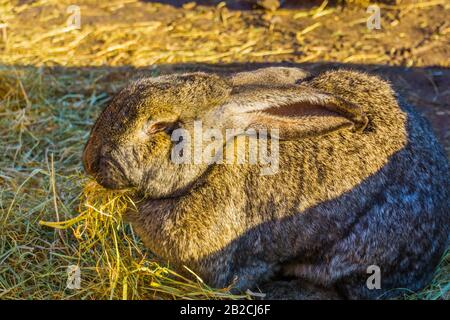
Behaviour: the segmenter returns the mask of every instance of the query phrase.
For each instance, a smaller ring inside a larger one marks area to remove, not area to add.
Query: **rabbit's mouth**
[[[127,176],[123,166],[117,161],[113,158],[107,158],[101,158],[99,162],[99,170],[94,176],[97,182],[105,188],[112,190],[118,190],[127,189],[133,186],[127,178]]]
[[[130,188],[130,186],[129,185],[121,184],[117,183],[115,180],[108,178],[102,178],[100,179],[96,178],[96,181],[103,187],[110,190],[119,191]]]

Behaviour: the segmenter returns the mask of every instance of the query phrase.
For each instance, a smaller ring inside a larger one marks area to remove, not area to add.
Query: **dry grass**
[[[57,222],[48,222],[40,221],[40,225],[56,228],[59,232],[69,230],[74,237],[78,241],[76,250],[73,254],[78,258],[77,265],[85,265],[95,259],[95,273],[104,281],[97,281],[89,285],[89,290],[97,293],[98,297],[112,299],[118,298],[127,299],[165,298],[184,299],[211,299],[223,298],[232,299],[243,298],[247,296],[234,296],[229,293],[229,288],[215,289],[208,287],[201,279],[188,269],[192,273],[194,281],[178,274],[169,268],[161,266],[146,254],[139,240],[134,234],[130,226],[125,225],[122,219],[122,215],[127,209],[135,205],[126,192],[113,192],[106,190],[91,180],[84,187],[78,216],[68,220]],[[59,233],[60,239],[65,240],[64,234]]]
[[[110,66],[153,66],[148,73],[156,76],[160,70],[154,63],[197,62],[280,61],[288,55],[296,62],[324,59],[390,63],[390,57],[382,50],[356,55],[351,52],[336,56],[319,47],[303,45],[309,36],[326,24],[325,18],[337,9],[326,4],[309,10],[281,11],[261,16],[261,23],[242,24],[252,16],[242,17],[243,12],[227,10],[223,5],[210,9],[200,8],[171,18],[171,12],[160,20],[168,19],[170,23],[158,21],[157,5],[145,5],[136,1],[114,0],[102,5],[92,1],[79,1],[87,21],[90,16],[115,14],[126,6],[137,6],[153,17],[153,21],[86,23],[80,31],[65,27],[65,10],[70,1],[41,0],[20,5],[13,1],[0,1],[0,60],[4,65],[0,70],[0,197],[0,299],[73,299],[246,298],[251,296],[231,296],[227,289],[210,288],[197,278],[187,279],[173,272],[169,266],[157,264],[128,225],[123,223],[121,216],[127,206],[134,206],[126,193],[109,193],[86,179],[80,161],[82,149],[94,120],[113,92],[128,80],[127,68],[111,71]],[[450,294],[450,255],[446,254],[430,287],[419,293],[405,295],[409,299],[448,299]],[[80,290],[66,289],[68,265],[79,265],[83,282]],[[280,16],[289,16],[292,21],[309,20],[296,25],[296,31],[288,36],[276,28]],[[34,12],[38,9],[43,11],[32,24],[23,27],[17,17]],[[67,68],[49,70],[41,65],[61,65]],[[429,6],[443,4],[438,1],[428,1]],[[103,66],[99,68],[79,68],[82,66]]]
[[[273,13],[260,10],[255,13],[228,9],[223,2],[215,7],[196,7],[191,10],[171,9],[158,3],[150,4],[135,0],[112,0],[104,3],[90,0],[77,1],[81,11],[82,29],[66,25],[69,15],[66,11],[72,0],[40,0],[31,4],[13,5],[13,1],[4,1],[0,6],[0,25],[4,26],[3,40],[0,44],[0,62],[13,65],[118,66],[122,65],[145,66],[165,63],[206,62],[210,63],[249,62],[271,62],[287,60],[294,62],[304,62],[316,60],[391,64],[395,63],[422,64],[421,59],[407,56],[400,58],[392,55],[376,43],[380,37],[403,37],[401,29],[386,30],[386,34],[370,32],[365,26],[367,15],[363,7],[358,9],[351,21],[345,21],[349,26],[336,29],[336,24],[343,25],[339,20],[339,8],[331,5],[327,0],[315,8],[294,10],[280,9]],[[383,4],[384,16],[383,24],[400,24],[395,11],[401,8],[408,11],[437,7],[450,8],[447,0],[430,0],[417,3]],[[355,33],[369,45],[364,45],[358,40],[345,50],[329,50],[341,42],[343,34]],[[445,45],[449,27],[445,25],[433,34],[433,46]],[[321,44],[311,41],[316,37],[321,37]],[[319,33],[324,32],[328,36],[324,38]],[[113,15],[118,19],[109,19]]]

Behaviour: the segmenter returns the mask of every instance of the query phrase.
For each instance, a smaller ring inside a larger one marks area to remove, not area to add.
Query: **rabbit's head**
[[[207,162],[195,163],[175,163],[170,156],[175,143],[172,138],[173,130],[184,129],[193,134],[194,121],[201,120],[204,128],[233,129],[279,129],[279,137],[286,140],[301,139],[308,136],[321,135],[344,128],[363,129],[367,123],[367,118],[359,107],[332,95],[320,91],[301,82],[308,74],[302,70],[293,68],[267,68],[251,72],[239,73],[225,79],[213,74],[196,73],[146,78],[133,83],[119,92],[101,114],[94,126],[83,154],[84,167],[99,183],[108,188],[115,189],[134,187],[150,198],[166,198],[183,194],[199,182],[210,166]]]
[[[120,91],[100,115],[93,128],[88,142],[84,149],[83,160],[85,170],[106,188],[117,189],[132,187],[142,190],[148,190],[147,195],[153,197],[166,197],[182,192],[205,171],[205,165],[175,164],[171,161],[171,134],[174,130],[183,126],[190,127],[189,123],[200,117],[213,107],[223,104],[231,90],[230,85],[224,80],[216,76],[199,73],[190,74],[158,77],[138,80]]]

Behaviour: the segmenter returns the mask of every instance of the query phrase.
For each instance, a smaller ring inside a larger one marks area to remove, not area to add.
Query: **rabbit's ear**
[[[268,67],[266,68],[262,68],[251,71],[236,73],[230,77],[230,81],[233,86],[252,85],[264,85],[269,86],[287,84],[292,84],[299,83],[311,75],[305,70],[299,68],[279,67]]]
[[[326,134],[340,129],[349,128],[355,131],[362,131],[367,126],[368,120],[367,116],[363,113],[360,107],[338,97],[318,91],[309,87],[302,86],[298,86],[293,90],[272,90],[259,95],[259,99],[242,103],[236,108],[236,112],[232,112],[232,118],[233,124],[239,127],[258,129],[279,129],[279,139],[290,140],[306,137],[318,136]]]

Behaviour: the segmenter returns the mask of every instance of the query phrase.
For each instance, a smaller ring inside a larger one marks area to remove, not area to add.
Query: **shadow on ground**
[[[257,5],[257,0],[228,0],[224,1],[218,0],[199,0],[195,1],[196,5],[209,6],[217,6],[219,3],[224,2],[227,8],[234,10],[250,10],[256,8],[262,8]],[[323,1],[319,0],[299,1],[292,1],[281,0],[283,8],[297,8],[310,9],[321,4]],[[192,3],[192,0],[141,0],[142,2],[155,3],[159,3],[173,6],[178,8]],[[336,3],[336,1],[333,2]]]
[[[227,8],[234,10],[248,10],[256,8],[262,9],[262,6],[258,5],[258,1],[260,3],[263,1],[253,0],[198,0],[194,1],[190,0],[141,0],[142,2],[155,3],[159,3],[173,6],[178,8],[190,4],[194,2],[198,5],[207,6],[216,6],[221,2],[225,3]],[[324,0],[310,0],[306,1],[290,0],[277,0],[283,9],[310,9],[318,6],[322,4]],[[377,2],[381,3],[390,4],[395,4],[395,0],[382,0]],[[339,3],[345,5],[342,1],[335,0],[331,0],[329,5],[336,5]]]

